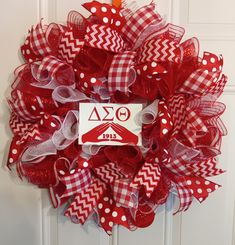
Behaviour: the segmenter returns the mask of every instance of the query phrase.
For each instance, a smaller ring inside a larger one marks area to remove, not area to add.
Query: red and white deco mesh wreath
[[[56,208],[63,205],[65,210],[64,215],[76,223],[84,224],[88,219],[92,219],[110,235],[114,224],[121,225],[131,230],[140,227],[148,227],[153,221],[158,207],[166,203],[170,195],[178,196],[179,208],[174,212],[187,211],[195,197],[201,203],[215,190],[221,186],[207,179],[225,172],[217,167],[216,156],[220,154],[221,139],[226,133],[226,129],[220,117],[226,106],[217,100],[223,91],[228,78],[222,73],[223,57],[207,52],[199,58],[199,44],[197,39],[193,38],[183,41],[184,28],[168,23],[156,12],[154,3],[137,9],[134,2],[121,8],[93,1],[82,5],[91,14],[87,19],[75,10],[69,13],[66,25],[52,23],[46,26],[41,22],[31,29],[20,51],[26,63],[15,70],[15,79],[12,85],[11,97],[8,101],[11,111],[10,126],[14,135],[11,143],[8,160],[8,168],[16,167],[19,177],[27,179],[30,183],[49,190],[52,203]]]

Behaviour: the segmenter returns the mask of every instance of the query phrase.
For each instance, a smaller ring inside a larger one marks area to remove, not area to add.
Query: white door
[[[157,0],[159,12],[167,16],[168,20],[185,27],[187,37],[195,36],[199,38],[201,45],[201,50],[205,50],[223,54],[225,61],[224,71],[229,77],[229,82],[221,99],[227,106],[227,110],[223,118],[227,126],[229,134],[224,140],[220,159],[221,167],[227,170],[228,173],[213,179],[224,186],[211,195],[203,205],[195,204],[190,210],[183,214],[172,216],[172,212],[163,210],[157,215],[155,223],[149,228],[132,232],[116,227],[112,238],[107,237],[105,233],[90,224],[82,228],[78,225],[72,224],[62,216],[62,210],[56,211],[51,208],[46,191],[42,191],[22,183],[13,178],[4,168],[0,168],[0,245],[73,245],[77,244],[98,245],[125,245],[130,244],[143,245],[235,245],[235,169],[234,158],[235,132],[235,16],[235,0]],[[0,20],[0,96],[1,100],[0,115],[0,137],[1,141],[0,150],[1,157],[0,162],[5,162],[9,145],[10,131],[7,125],[9,118],[5,97],[9,92],[9,87],[12,80],[12,71],[22,62],[18,56],[20,44],[29,27],[39,21],[41,17],[48,21],[64,21],[69,10],[74,9],[82,12],[81,3],[85,1],[72,0],[0,0],[1,11]],[[141,5],[149,3],[149,0],[138,0]]]

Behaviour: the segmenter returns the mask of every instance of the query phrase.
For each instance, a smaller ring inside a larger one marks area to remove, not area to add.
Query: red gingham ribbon
[[[223,74],[222,73],[221,79],[220,79],[217,81],[212,83],[208,90],[207,89],[207,93],[216,94],[218,94],[218,98],[223,91],[228,79],[228,77]]]
[[[207,131],[207,127],[206,126],[203,122],[201,118],[193,111],[188,107],[186,107],[186,112],[187,112],[185,124],[183,127],[182,131],[185,135],[189,141],[192,145],[196,145],[196,134],[199,130],[201,132],[205,132]]]
[[[124,179],[119,179],[121,180],[115,180],[113,184],[113,195],[115,202],[123,206],[128,208],[132,207],[132,208],[137,206],[138,202],[138,188],[134,187],[131,187],[129,182]]]
[[[186,161],[187,157],[188,156],[184,155],[172,160],[171,160],[163,165],[165,167],[171,171],[171,172],[176,174],[179,175],[188,175],[192,174],[193,170],[189,165],[188,167]]]
[[[71,174],[61,177],[60,176],[60,181],[65,185],[66,189],[61,198],[68,197],[74,195],[78,192],[82,190],[90,185],[92,181],[92,177],[89,169],[75,169],[73,173],[73,169],[70,173]]]
[[[18,90],[17,90],[15,91],[14,92],[14,97],[13,101],[9,100],[8,101],[10,107],[12,111],[16,114],[22,119],[27,122],[29,121],[30,122],[34,121],[40,118],[40,115],[33,115],[29,110],[26,105],[24,100],[24,96],[22,92]],[[41,100],[40,99],[38,95],[36,98],[37,102]],[[42,103],[38,103],[41,107],[42,110],[43,108],[44,107],[40,104]]]
[[[46,39],[46,34],[44,29],[43,28],[42,22],[41,22],[34,28],[32,28],[30,38],[31,36],[30,42],[32,50],[33,50],[36,55],[43,55],[43,56],[48,54],[52,51],[51,50],[48,43]]]
[[[45,79],[44,75],[46,71],[46,76],[51,78],[52,77],[53,77],[56,72],[57,72],[60,67],[64,66],[64,63],[63,63],[57,58],[53,56],[48,56],[43,59],[38,67],[34,70],[35,74],[35,78],[39,80],[44,79]],[[36,63],[38,63],[37,61]]]
[[[126,25],[122,28],[122,32],[129,42],[132,48],[135,44],[138,38],[146,28],[155,22],[161,20],[161,19],[160,15],[155,12],[155,4],[150,4],[139,9],[129,18],[127,20]]]
[[[154,28],[152,33],[147,37],[146,41],[152,39],[154,39],[164,37],[171,40],[174,40],[174,42],[179,43],[180,43],[181,39],[182,39],[185,32],[185,29],[179,26],[177,26],[171,23],[166,24],[164,27],[157,31]]]
[[[176,188],[177,190],[180,203],[178,210],[175,213],[175,214],[182,211],[186,211],[190,206],[191,205],[193,200],[193,196],[191,191],[189,187],[187,185],[186,181],[184,177],[177,177],[174,182],[176,183]]]
[[[197,70],[191,74],[181,87],[180,86],[179,92],[191,94],[203,94],[212,83],[213,81],[217,76],[217,74],[216,73],[212,73],[204,70]]]
[[[127,93],[128,92],[128,88],[135,80],[135,72],[132,68],[134,64],[135,52],[127,51],[124,52],[116,55],[115,55],[112,62],[109,70],[108,83],[108,87],[109,91],[111,94],[118,90],[122,92]]]
[[[186,138],[192,145],[192,146],[196,146],[196,132],[194,128],[191,124],[187,124],[186,127],[187,128],[182,128],[182,131]]]

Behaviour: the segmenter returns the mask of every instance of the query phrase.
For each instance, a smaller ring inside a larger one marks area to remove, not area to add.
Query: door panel
[[[39,14],[37,1],[27,0],[16,1],[12,0],[1,1],[0,6],[1,10],[0,21],[0,33],[1,37],[0,46],[0,52],[1,56],[0,61],[0,98],[1,102],[0,111],[0,136],[1,140],[0,149],[0,161],[3,165],[0,169],[0,244],[7,245],[23,244],[28,245],[38,245],[42,244],[42,236],[41,223],[42,219],[41,212],[42,208],[41,197],[41,192],[35,188],[12,178],[12,176],[4,169],[4,163],[6,162],[11,134],[8,126],[9,114],[5,97],[8,93],[13,76],[11,75],[15,68],[21,64],[21,61],[18,55],[19,47],[20,43],[22,43],[23,38],[31,24],[37,22]],[[31,11],[25,11],[25,9],[29,9]]]

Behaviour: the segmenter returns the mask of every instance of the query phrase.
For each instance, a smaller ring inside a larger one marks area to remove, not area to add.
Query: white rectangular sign
[[[142,104],[125,104],[103,103],[80,103],[79,108],[79,144],[92,145],[123,145],[127,144],[136,145],[141,145],[142,143],[141,132],[142,126],[137,124],[135,118],[137,114],[142,110]]]

